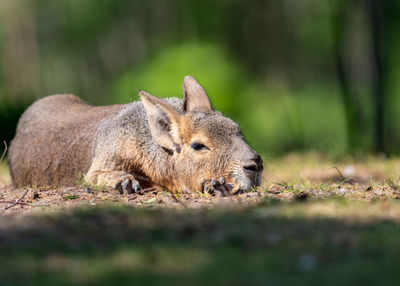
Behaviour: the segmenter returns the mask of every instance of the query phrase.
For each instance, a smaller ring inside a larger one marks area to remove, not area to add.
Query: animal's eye
[[[191,144],[191,148],[197,151],[204,150],[211,150],[208,147],[203,144],[196,142],[195,142]]]

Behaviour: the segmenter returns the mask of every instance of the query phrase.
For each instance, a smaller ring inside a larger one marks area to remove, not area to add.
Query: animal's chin
[[[250,176],[241,174],[237,179],[238,184],[237,189],[237,190],[246,191],[244,192],[249,191],[255,187],[259,186],[261,185],[262,171],[260,171]]]

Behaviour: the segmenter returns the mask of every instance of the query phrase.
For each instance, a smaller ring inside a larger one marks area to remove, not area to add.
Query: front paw
[[[204,191],[213,195],[217,195],[225,197],[225,196],[229,196],[232,194],[233,184],[229,183],[226,183],[225,179],[222,177],[218,180],[214,178],[211,180],[204,183],[203,193]]]
[[[131,175],[123,175],[116,183],[114,189],[118,191],[119,191],[120,194],[131,194],[140,192],[142,189],[138,181],[136,181],[134,177]]]

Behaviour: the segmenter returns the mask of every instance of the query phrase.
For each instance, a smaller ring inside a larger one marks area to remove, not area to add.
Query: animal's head
[[[233,191],[242,190],[248,191],[254,186],[260,185],[263,167],[261,157],[246,142],[238,125],[230,119],[224,116],[219,112],[213,110],[211,103],[205,91],[193,77],[186,76],[184,80],[184,98],[182,110],[178,111],[166,101],[151,95],[141,90],[140,94],[146,110],[153,139],[160,146],[169,154],[174,163],[177,172],[174,181],[178,182],[177,189],[203,190],[205,184],[215,178],[224,178],[225,182],[233,185]]]

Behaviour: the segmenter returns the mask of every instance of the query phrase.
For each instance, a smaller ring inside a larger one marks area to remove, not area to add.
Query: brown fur
[[[139,183],[144,187],[150,186],[150,181],[158,185],[162,185],[171,190],[201,190],[205,182],[215,177],[223,177],[234,185],[236,189],[248,189],[260,182],[262,167],[262,162],[258,155],[245,142],[236,123],[212,110],[211,104],[203,88],[191,77],[186,77],[184,86],[185,96],[184,101],[174,98],[163,100],[141,91],[142,101],[122,105],[100,106],[91,106],[73,95],[54,95],[39,100],[29,107],[20,119],[15,137],[10,146],[9,161],[13,182],[16,186],[37,185],[69,186],[77,184],[80,175],[91,183],[113,186],[128,178]],[[195,142],[200,142],[209,149],[195,150],[191,146]],[[254,172],[244,171],[243,167],[248,164],[257,166]]]

